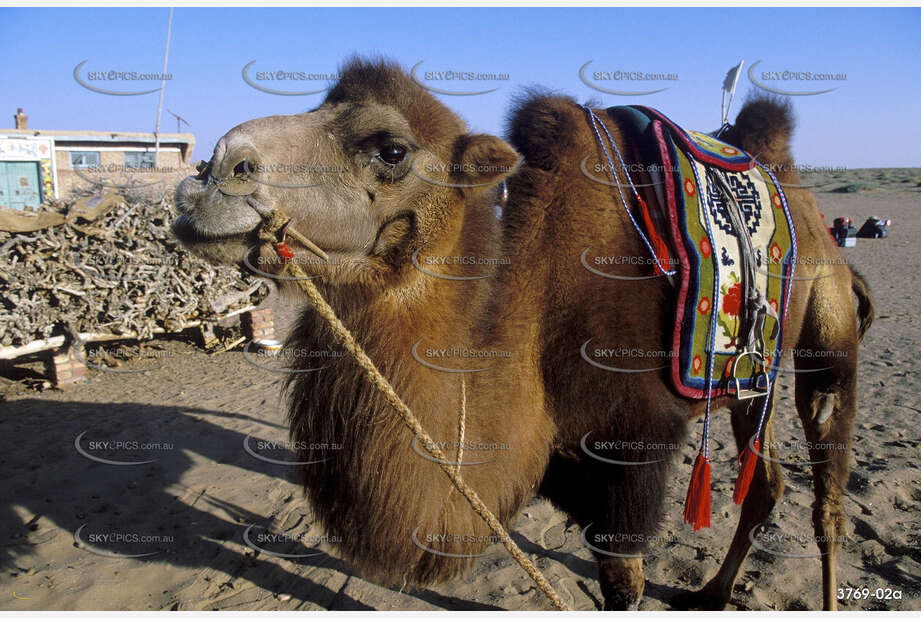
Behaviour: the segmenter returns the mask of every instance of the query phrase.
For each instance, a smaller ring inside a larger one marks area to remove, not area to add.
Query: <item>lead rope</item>
[[[259,233],[259,240],[270,244],[296,279],[299,286],[313,304],[316,310],[328,323],[336,340],[346,349],[365,372],[368,379],[381,393],[390,405],[394,408],[428,454],[434,459],[475,511],[484,521],[523,570],[527,573],[556,609],[564,611],[570,610],[532,562],[524,554],[479,496],[462,478],[459,465],[448,461],[446,455],[424,429],[412,411],[402,400],[388,380],[375,365],[349,330],[339,319],[312,281],[298,264],[292,261],[294,254],[284,241],[284,232],[291,233],[289,222],[276,210],[268,214]]]

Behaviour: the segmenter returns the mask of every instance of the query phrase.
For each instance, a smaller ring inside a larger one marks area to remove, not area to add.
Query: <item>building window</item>
[[[70,157],[72,168],[98,168],[100,165],[100,157],[99,152],[89,151],[70,151]]]
[[[150,152],[125,152],[125,168],[154,168],[154,153]]]

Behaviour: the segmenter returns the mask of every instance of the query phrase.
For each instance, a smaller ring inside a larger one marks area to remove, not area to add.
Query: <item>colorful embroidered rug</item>
[[[727,210],[726,199],[706,170],[709,166],[721,171],[741,210],[741,218],[754,247],[756,284],[770,305],[774,317],[766,317],[762,331],[764,364],[744,356],[736,369],[740,389],[762,389],[766,386],[762,374],[766,368],[771,384],[776,376],[782,351],[784,319],[789,298],[796,252],[795,234],[784,193],[772,173],[749,154],[704,133],[683,130],[656,110],[641,106],[627,106],[608,109],[610,114],[622,120],[629,134],[643,142],[639,150],[644,159],[663,170],[658,180],[664,187],[668,234],[678,262],[678,289],[677,316],[673,337],[672,379],[677,390],[684,396],[703,399],[709,387],[711,396],[735,393],[735,383],[730,384],[734,361],[745,343],[741,341],[744,304],[741,249]],[[706,382],[711,321],[714,304],[718,312],[713,336],[714,350],[711,383]]]

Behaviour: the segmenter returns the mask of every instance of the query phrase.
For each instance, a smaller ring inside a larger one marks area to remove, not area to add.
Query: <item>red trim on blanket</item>
[[[677,219],[676,198],[674,182],[672,172],[668,171],[664,174],[667,200],[666,210],[674,247],[677,253],[678,265],[680,272],[679,280],[680,284],[677,310],[680,314],[675,321],[673,338],[672,375],[672,382],[680,394],[691,397],[700,397],[705,391],[686,387],[682,384],[680,366],[680,352],[681,326],[690,278],[690,265]],[[663,166],[665,170],[672,170],[673,166],[662,131],[662,123],[658,120],[653,120],[652,125]]]
[[[755,167],[755,159],[748,153],[740,149],[738,153],[747,155],[750,160],[739,163],[731,163],[723,159],[715,157],[702,150],[691,140],[683,138],[687,133],[662,114],[655,109],[644,106],[637,105],[636,107],[648,112],[656,119],[654,122],[661,120],[668,124],[673,130],[673,134],[680,136],[685,145],[692,150],[695,158],[700,161],[716,165],[723,169],[731,171],[747,171]]]

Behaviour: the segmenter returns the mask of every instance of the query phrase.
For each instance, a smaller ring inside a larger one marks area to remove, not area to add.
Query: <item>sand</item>
[[[19,383],[8,387],[0,411],[5,447],[0,457],[0,610],[233,609],[549,609],[549,604],[498,544],[488,550],[473,572],[462,580],[424,590],[388,589],[366,582],[336,556],[336,539],[323,536],[292,478],[291,467],[257,458],[286,459],[282,450],[261,448],[285,440],[284,412],[279,397],[282,375],[251,364],[239,349],[211,358],[186,341],[167,340],[155,342],[113,371],[91,370],[91,382],[63,391],[41,391]],[[859,406],[850,480],[844,504],[848,514],[847,535],[838,566],[839,586],[869,589],[869,599],[841,601],[844,609],[921,609],[921,400],[915,363],[921,349],[917,305],[921,280],[914,269],[921,244],[919,171],[887,175],[855,193],[819,192],[818,201],[828,220],[849,214],[859,226],[869,214],[894,220],[887,240],[862,240],[842,253],[870,280],[879,314],[861,349]],[[641,609],[666,609],[675,593],[699,587],[716,572],[737,523],[738,509],[731,500],[735,455],[727,413],[722,412],[713,420],[713,526],[696,534],[681,522],[682,505],[699,427],[692,427],[669,484],[661,542],[644,564],[648,583]],[[798,464],[794,453],[785,469],[787,489],[772,516],[772,528],[788,535],[787,549],[751,552],[737,584],[729,609],[820,609],[821,579],[818,557],[783,557],[777,553],[817,554],[813,544],[796,544],[797,535],[811,536],[812,487],[809,466]],[[570,606],[587,611],[601,607],[594,560],[582,542],[580,528],[544,500],[532,498],[513,527],[513,536]],[[792,381],[782,378],[776,415],[777,440],[803,440],[792,401]],[[108,465],[81,455],[76,445],[86,454],[140,465]],[[292,317],[292,307],[278,304],[280,329]],[[263,537],[268,526],[287,537]],[[118,448],[107,448],[101,441],[124,441]],[[276,553],[312,554],[286,558]],[[153,554],[128,559],[125,554]]]

